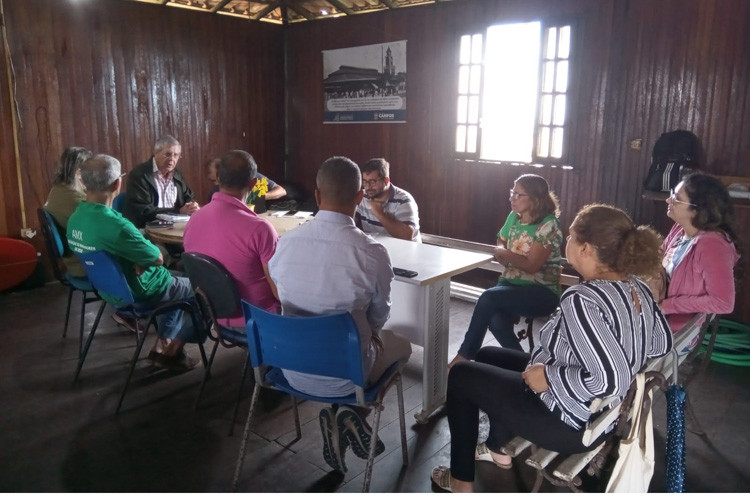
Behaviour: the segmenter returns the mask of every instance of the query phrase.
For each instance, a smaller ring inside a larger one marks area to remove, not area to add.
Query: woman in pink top
[[[733,210],[727,190],[716,177],[700,173],[689,174],[673,190],[667,201],[667,215],[676,222],[663,244],[664,257],[662,262],[666,276],[666,297],[661,300],[660,306],[674,332],[683,327],[695,313],[711,313],[724,314],[733,312],[735,297],[735,283],[733,269],[739,258],[736,246],[737,236],[733,222]]]

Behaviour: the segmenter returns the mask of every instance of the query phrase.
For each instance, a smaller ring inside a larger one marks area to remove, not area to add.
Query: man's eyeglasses
[[[363,186],[368,187],[372,187],[377,185],[383,181],[385,179],[381,178],[377,178],[379,179],[374,179],[370,180],[364,179],[362,181]]]
[[[671,199],[673,203],[678,203],[688,205],[693,207],[697,206],[694,204],[680,200],[677,197],[677,193],[673,187],[670,192],[670,195],[668,199]]]
[[[177,160],[181,157],[181,153],[164,152],[166,153],[161,153],[164,158],[169,159],[173,159]]]
[[[528,194],[520,193],[516,192],[512,189],[510,189],[510,199],[515,200],[516,200],[522,197],[529,196]]]

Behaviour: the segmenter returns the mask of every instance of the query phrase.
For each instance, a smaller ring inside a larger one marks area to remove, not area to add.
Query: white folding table
[[[489,254],[446,248],[387,237],[388,236],[373,236],[388,249],[394,267],[417,271],[417,276],[410,278],[396,276],[392,286],[392,304],[390,317],[385,327],[405,337],[412,343],[423,347],[423,399],[422,410],[415,415],[418,423],[426,423],[430,415],[445,402],[447,383],[450,295],[450,278],[488,262],[494,257]]]

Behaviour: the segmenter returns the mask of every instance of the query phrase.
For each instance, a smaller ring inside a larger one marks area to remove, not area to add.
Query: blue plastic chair
[[[181,261],[190,280],[196,296],[196,302],[200,311],[199,319],[204,322],[203,328],[208,332],[208,336],[215,342],[209,358],[207,368],[195,402],[196,410],[206,383],[212,376],[210,372],[219,344],[227,348],[239,347],[247,350],[247,337],[244,331],[240,332],[230,328],[225,327],[218,323],[219,319],[235,317],[242,314],[239,291],[233,277],[220,262],[209,256],[195,252],[186,252],[182,254]],[[237,396],[232,421],[230,425],[229,435],[232,435],[249,366],[249,357],[246,358],[243,374]]]
[[[365,389],[366,377],[362,360],[358,330],[350,313],[346,312],[329,315],[306,317],[290,317],[270,313],[243,300],[242,305],[245,318],[250,362],[254,370],[256,381],[249,413],[246,422],[232,487],[235,492],[238,486],[254,411],[257,404],[261,387],[277,390],[292,395],[297,438],[301,438],[301,432],[296,398],[332,404],[370,407],[375,410],[373,432],[365,473],[363,492],[369,491],[384,395],[393,384],[397,384],[403,464],[408,464],[402,382],[401,377],[402,364],[397,362],[390,366],[379,381]],[[281,368],[309,374],[349,379],[356,387],[356,391],[348,396],[331,398],[315,396],[300,392],[290,386],[283,375]]]
[[[101,250],[77,255],[85,266],[90,282],[97,291],[120,299],[121,303],[117,304],[118,310],[124,311],[138,319],[147,319],[145,331],[141,331],[140,325],[136,322],[137,347],[131,361],[128,375],[119,399],[115,414],[119,413],[121,406],[147,335],[152,324],[156,327],[156,319],[159,315],[181,309],[187,312],[198,330],[200,324],[196,317],[194,305],[188,301],[175,301],[162,303],[150,308],[146,308],[136,303],[129,285],[118,262],[106,251]],[[95,333],[93,330],[87,339],[76,375],[76,379],[82,367]],[[208,365],[203,345],[199,344],[201,354],[204,366]]]
[[[64,329],[62,337],[66,337],[70,314],[72,299],[74,292],[81,292],[82,298],[80,320],[78,353],[80,358],[83,346],[83,335],[86,304],[102,300],[86,277],[81,278],[72,276],[61,268],[60,262],[67,249],[67,239],[61,235],[57,223],[49,212],[43,208],[39,208],[37,213],[51,266],[53,271],[54,277],[69,289],[66,312]],[[92,328],[93,333],[96,329],[98,322],[106,305],[103,300],[100,305],[96,320]]]
[[[116,211],[122,214],[124,210],[126,198],[126,192],[121,192],[114,198],[112,208]]]

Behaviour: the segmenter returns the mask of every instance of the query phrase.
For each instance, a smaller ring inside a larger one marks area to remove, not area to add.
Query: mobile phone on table
[[[297,214],[298,210],[291,210],[284,214],[284,216],[292,216],[296,214]]]

